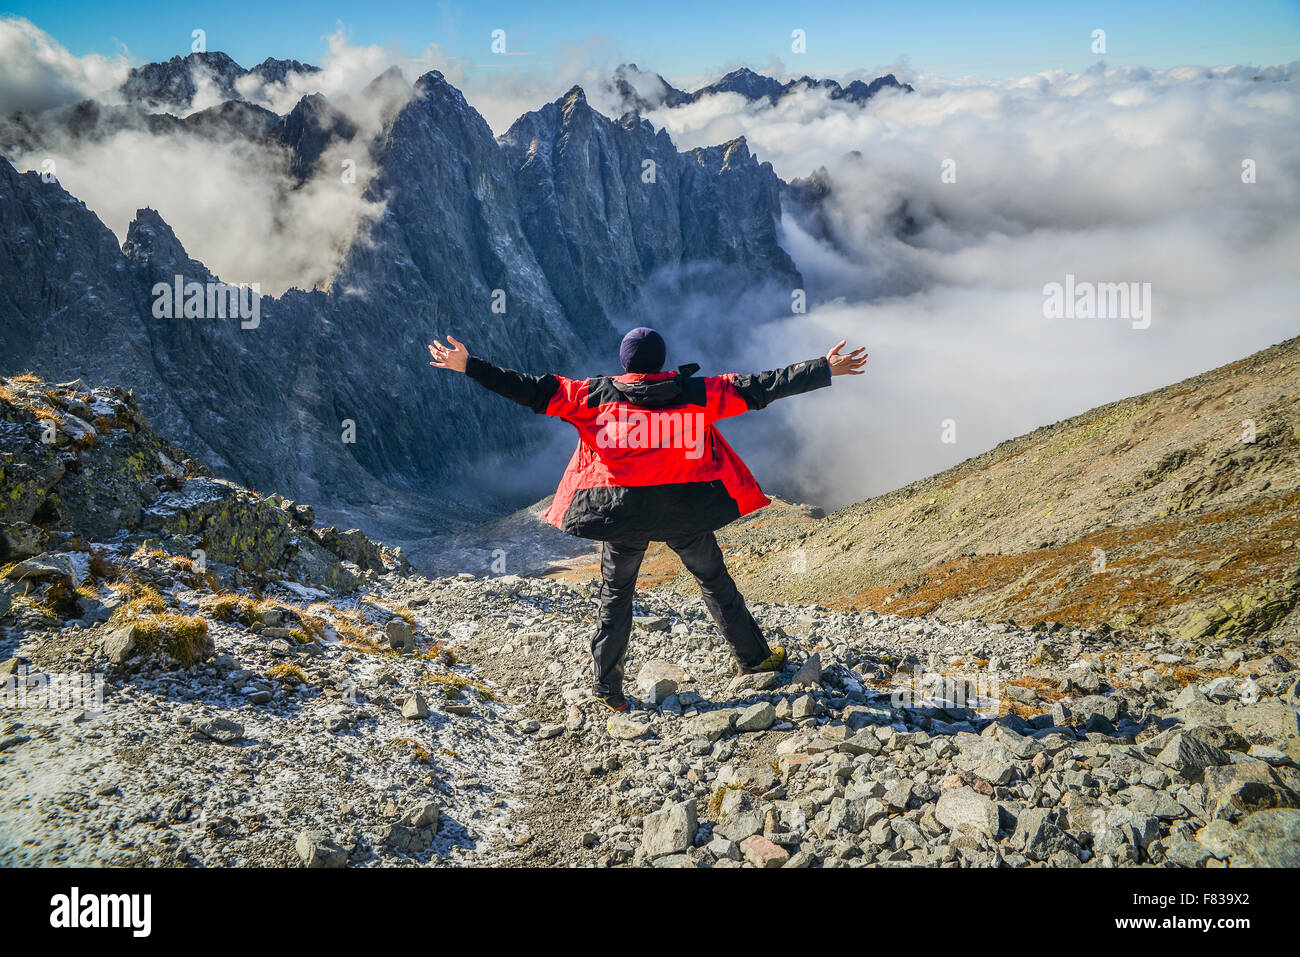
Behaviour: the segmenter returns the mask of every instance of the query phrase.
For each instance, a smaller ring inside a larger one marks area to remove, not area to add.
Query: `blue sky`
[[[1137,64],[1158,68],[1180,65],[1277,64],[1300,59],[1300,0],[1097,2],[908,3],[825,0],[816,3],[661,0],[648,4],[593,0],[464,3],[373,0],[359,3],[229,1],[217,3],[168,2],[104,3],[91,0],[28,2],[1,1],[0,13],[26,17],[75,54],[128,52],[135,61],[160,60],[189,52],[191,30],[206,29],[209,50],[223,50],[247,67],[270,56],[320,62],[326,50],[325,37],[342,25],[352,44],[392,46],[414,53],[435,42],[445,55],[489,68],[504,63],[542,72],[552,63],[578,55],[593,65],[629,60],[674,78],[690,79],[742,63],[760,69],[779,59],[789,70],[827,76],[908,59],[915,70],[946,76],[1010,77],[1052,68],[1083,70],[1099,59],[1088,50],[1093,28],[1107,30],[1107,66]],[[504,28],[509,51],[519,54],[506,61],[489,53],[490,32]],[[807,32],[808,53],[792,55],[789,34],[797,27]]]

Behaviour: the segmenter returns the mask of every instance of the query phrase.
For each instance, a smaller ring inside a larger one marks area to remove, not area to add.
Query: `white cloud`
[[[823,236],[792,212],[785,218],[786,244],[820,303],[810,314],[769,322],[726,359],[735,366],[767,368],[823,351],[839,337],[869,346],[868,377],[837,381],[830,392],[772,406],[781,443],[753,424],[742,429],[761,479],[822,502],[844,504],[934,472],[1019,433],[1222,364],[1298,333],[1300,289],[1300,111],[1294,67],[1256,71],[1187,69],[1161,72],[1133,69],[1038,75],[999,83],[918,78],[916,94],[883,93],[865,111],[809,90],[772,106],[747,104],[730,94],[655,114],[682,149],[744,134],[756,154],[790,179],[825,165],[831,185]],[[1044,320],[1042,287],[1069,274],[1094,282],[1151,282],[1154,304],[1152,327],[1138,331],[1122,319]],[[958,445],[940,443],[940,422],[957,420]],[[1258,182],[1243,184],[1240,164],[1248,157],[1257,163]],[[956,183],[940,182],[941,162],[956,160]]]
[[[125,55],[112,56],[92,55],[77,57],[26,18],[5,17],[0,20],[0,117],[21,109],[37,111],[101,95],[119,85],[130,71],[131,63]]]

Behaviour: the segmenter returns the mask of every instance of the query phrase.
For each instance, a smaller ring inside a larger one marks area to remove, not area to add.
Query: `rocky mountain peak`
[[[150,207],[137,209],[136,215],[128,228],[127,237],[122,246],[122,251],[127,259],[157,275],[180,273],[193,280],[205,281],[213,275],[203,264],[191,258],[174,232],[157,211]]]

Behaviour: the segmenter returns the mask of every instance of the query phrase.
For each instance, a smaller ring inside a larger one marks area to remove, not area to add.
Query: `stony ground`
[[[793,660],[776,680],[734,679],[729,657],[700,602],[660,591],[643,593],[627,670],[639,707],[628,716],[614,718],[585,702],[593,605],[590,585],[508,577],[494,581],[441,581],[413,586],[411,593],[474,624],[465,651],[502,688],[534,743],[508,841],[518,864],[704,866],[1021,865],[1092,866],[1163,862],[1187,866],[1294,862],[1300,829],[1296,665],[1268,643],[1193,653],[1184,644],[1134,646],[1130,636],[1031,632],[1013,626],[835,613],[813,606],[756,605],[756,618],[791,649]]]
[[[5,709],[0,737],[0,863],[379,865],[441,864],[727,866],[1058,866],[1295,864],[1300,841],[1299,690],[1294,650],[1261,640],[1236,648],[1135,645],[1128,636],[832,612],[815,606],[756,605],[755,616],[793,658],[780,675],[740,679],[701,602],[659,590],[642,593],[627,672],[636,710],[616,718],[587,698],[593,584],[518,577],[431,579],[376,575],[357,597],[327,601],[303,592],[264,596],[250,625],[212,619],[213,657],[187,669],[142,661],[109,673],[103,708]],[[33,675],[102,666],[103,609],[61,628],[9,630],[6,646]],[[177,608],[208,614],[203,595],[164,572],[158,588]],[[283,638],[298,617],[337,623],[303,644]],[[358,642],[349,621],[393,641]]]

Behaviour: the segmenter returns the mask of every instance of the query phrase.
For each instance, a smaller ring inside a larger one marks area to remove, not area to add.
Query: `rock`
[[[1188,733],[1177,733],[1156,757],[1158,762],[1177,771],[1192,780],[1199,780],[1206,767],[1228,764],[1231,760],[1226,752],[1215,746],[1207,743]]]
[[[298,834],[295,844],[295,849],[303,865],[309,868],[341,868],[347,864],[348,854],[321,833],[304,831]]]
[[[741,859],[741,853],[736,842],[720,837],[714,837],[706,846],[706,850],[717,859],[724,859],[737,861]]]
[[[981,833],[991,838],[997,835],[1000,823],[998,806],[995,802],[969,787],[965,786],[942,792],[934,812],[936,819],[951,832],[960,833],[971,830]]]
[[[24,522],[0,522],[0,564],[17,561],[38,555],[45,551],[48,546],[50,537],[48,532],[41,528]]]
[[[386,570],[381,549],[359,529],[350,529],[342,531],[332,525],[310,531],[312,537],[323,549],[342,561],[350,562],[364,571],[372,571],[382,575]]]
[[[687,736],[693,738],[704,738],[710,741],[716,741],[733,732],[736,714],[734,710],[725,709],[711,712],[706,712],[689,719],[685,723],[684,730]]]
[[[193,729],[202,735],[219,743],[228,744],[236,742],[242,739],[244,735],[244,729],[242,725],[230,719],[219,716],[205,716],[192,722]]]
[[[397,822],[405,827],[418,828],[432,827],[436,830],[440,817],[440,809],[438,804],[431,800],[421,800],[408,807]]]
[[[1198,842],[1191,840],[1177,840],[1170,842],[1165,854],[1165,861],[1179,866],[1192,868],[1203,867],[1208,860],[1215,856],[1205,847]]]
[[[815,652],[805,660],[791,680],[791,684],[795,685],[812,686],[820,684],[821,680],[821,657],[819,652]]]
[[[111,663],[119,665],[124,663],[136,648],[136,625],[128,624],[109,633],[101,642],[101,649]]]
[[[612,737],[621,740],[634,740],[645,737],[649,732],[650,728],[648,722],[623,714],[615,714],[609,718],[606,724],[607,733]]]
[[[647,857],[653,859],[668,855],[681,853],[693,846],[698,828],[696,803],[694,799],[670,805],[644,818],[642,847]]]
[[[672,679],[662,678],[652,683],[644,683],[638,682],[638,689],[646,703],[655,706],[661,705],[676,693],[678,686]]]
[[[1003,684],[1001,690],[1006,696],[1019,703],[1029,705],[1035,704],[1038,700],[1038,694],[1033,688],[1010,684]]]
[[[1013,846],[1023,847],[1025,858],[1036,861],[1045,861],[1063,849],[1077,857],[1079,849],[1076,841],[1054,822],[1051,809],[1045,808],[1029,808],[1020,812],[1012,839]]]
[[[801,849],[792,855],[783,866],[788,869],[802,869],[811,867],[816,861],[816,857],[812,851]]]
[[[638,671],[636,682],[637,688],[643,692],[661,681],[670,681],[676,689],[683,687],[690,681],[688,674],[681,666],[669,661],[661,659],[655,659],[646,662]]]
[[[775,685],[777,678],[777,672],[761,672],[756,674],[744,674],[735,676],[728,686],[728,692],[734,696],[749,691],[760,691],[770,689]]]
[[[669,619],[664,617],[650,616],[634,616],[633,621],[634,627],[651,632],[661,632],[669,630],[671,623]]]
[[[393,618],[385,625],[385,633],[391,649],[404,653],[409,653],[414,651],[416,647],[415,639],[411,625],[402,618]]]
[[[1207,811],[1214,817],[1235,821],[1250,813],[1272,808],[1300,806],[1300,795],[1295,795],[1277,781],[1268,765],[1261,761],[1246,760],[1239,763],[1205,768],[1203,782],[1205,786]]]
[[[428,718],[429,712],[427,701],[419,690],[407,696],[401,707],[401,716],[408,720],[423,720]]]
[[[343,731],[356,725],[358,719],[353,708],[343,708],[334,711],[326,717],[326,726],[329,731],[334,732]]]
[[[1300,867],[1300,809],[1268,809],[1248,815],[1236,827],[1225,820],[1215,820],[1197,832],[1196,840],[1218,858],[1227,859],[1232,866],[1284,867],[1291,868]]]
[[[1294,761],[1300,762],[1300,709],[1281,700],[1271,698],[1230,709],[1226,714],[1228,724],[1252,744],[1261,744],[1275,748],[1285,753]]]
[[[1101,690],[1102,682],[1102,677],[1092,666],[1090,661],[1080,661],[1070,666],[1066,671],[1066,675],[1072,687],[1088,694],[1094,694]]]
[[[775,708],[768,702],[761,702],[743,710],[735,719],[735,729],[739,732],[754,732],[766,730],[774,724],[776,719]]]
[[[854,833],[860,833],[887,816],[888,812],[886,805],[876,798],[868,796],[859,796],[848,798],[833,798],[829,806],[827,820],[827,833],[832,834],[841,829]]]
[[[4,577],[11,580],[60,581],[72,589],[79,584],[79,577],[70,556],[61,554],[43,554],[19,562],[5,572]]]
[[[748,837],[740,842],[740,850],[746,860],[757,868],[774,868],[783,866],[790,858],[789,852],[761,835],[756,834]]]

